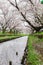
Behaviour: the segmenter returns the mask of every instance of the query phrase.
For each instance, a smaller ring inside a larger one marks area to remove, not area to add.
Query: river
[[[27,42],[28,37],[26,36],[23,37],[15,39],[5,42],[1,43],[0,46],[0,65],[21,65],[21,62],[24,52]]]

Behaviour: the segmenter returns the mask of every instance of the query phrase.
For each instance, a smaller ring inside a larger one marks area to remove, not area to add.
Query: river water
[[[27,42],[27,38],[29,37],[25,36],[14,40],[9,40],[11,41],[4,42],[0,44],[0,65],[21,65],[21,60],[23,56],[25,47],[26,47]]]

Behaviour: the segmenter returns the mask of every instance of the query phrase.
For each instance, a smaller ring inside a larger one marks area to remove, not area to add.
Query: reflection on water
[[[6,42],[5,42],[1,44],[0,45],[0,65],[21,65],[21,60],[24,53],[24,50],[26,46],[27,40],[27,36],[26,36],[24,37],[23,37],[13,40]]]

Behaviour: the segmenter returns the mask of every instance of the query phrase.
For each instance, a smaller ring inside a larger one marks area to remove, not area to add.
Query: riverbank
[[[8,33],[0,33],[0,43],[7,41],[14,39],[25,36],[27,36],[27,34],[20,34]]]
[[[43,34],[39,34],[37,33],[38,34],[29,35],[27,47],[27,51],[26,60],[26,64],[24,65],[43,65]]]
[[[14,39],[21,37],[22,36],[6,36],[4,37],[0,37],[0,43],[7,41]]]

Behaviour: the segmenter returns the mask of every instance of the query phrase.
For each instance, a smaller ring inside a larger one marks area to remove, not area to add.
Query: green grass
[[[0,37],[0,42],[3,42],[14,39],[21,37],[22,36],[6,36],[4,37]]]
[[[0,31],[0,42],[3,42],[9,40],[18,38],[23,36],[27,36],[29,34],[20,34],[8,33],[1,33]]]
[[[43,34],[43,32],[39,32],[35,33],[35,35],[38,34]]]
[[[27,36],[29,34],[18,33],[19,34],[9,33],[4,32],[6,33],[4,33],[0,32],[0,35],[1,37],[6,36]]]
[[[40,61],[39,56],[39,55],[36,51],[33,46],[33,42],[35,44],[39,43],[38,44],[41,42],[43,42],[43,39],[40,39],[33,34],[34,35],[29,35],[28,40],[28,47],[27,45],[28,49],[27,60],[28,65],[42,65],[43,62]]]

